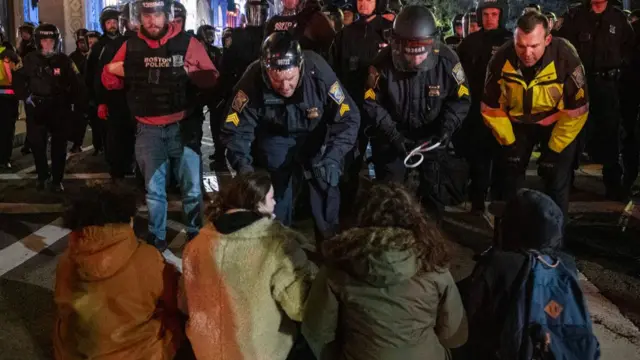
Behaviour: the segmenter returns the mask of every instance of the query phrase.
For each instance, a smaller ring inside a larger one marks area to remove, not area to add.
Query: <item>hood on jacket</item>
[[[169,23],[167,32],[159,39],[151,39],[145,36],[141,30],[137,33],[139,38],[143,39],[149,47],[155,49],[166,44],[168,40],[178,35],[181,31],[180,27],[176,26],[172,23]]]
[[[502,243],[505,250],[533,249],[540,250],[558,250],[562,244],[563,222],[563,214],[561,210],[551,198],[539,191],[528,189],[522,189],[517,192],[516,197],[506,204],[502,221]]]
[[[351,275],[376,287],[383,287],[399,283],[407,280],[414,276],[419,270],[419,262],[413,250],[408,244],[414,242],[405,240],[414,238],[412,232],[408,230],[397,228],[386,228],[370,227],[368,228],[356,228],[346,231],[327,241],[323,246],[326,257]]]
[[[129,260],[139,245],[132,228],[127,224],[107,224],[103,226],[94,226],[86,227],[80,230],[72,232],[68,249],[71,261],[78,266],[76,270],[80,278],[87,281],[93,281],[105,279],[111,277],[127,264]]]

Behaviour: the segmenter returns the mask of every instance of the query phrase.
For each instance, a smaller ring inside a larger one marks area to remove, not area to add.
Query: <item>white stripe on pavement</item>
[[[74,173],[72,174],[65,174],[63,180],[106,180],[111,179],[110,174],[106,173]],[[37,179],[37,174],[13,173],[15,174],[0,174],[0,180],[30,180]],[[133,174],[128,176],[124,176],[127,178],[134,178]]]
[[[1,250],[0,251],[0,277],[19,266],[70,233],[69,229],[61,227],[62,222],[62,218],[58,218],[52,222],[18,241]]]

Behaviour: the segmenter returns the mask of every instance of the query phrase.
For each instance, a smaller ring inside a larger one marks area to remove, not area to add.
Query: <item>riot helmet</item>
[[[477,21],[480,26],[484,28],[485,26],[483,19],[483,10],[488,9],[496,9],[500,10],[499,18],[498,23],[498,27],[504,27],[506,22],[508,18],[508,0],[478,0],[476,11]],[[487,30],[492,30],[490,29],[484,29]]]
[[[301,5],[302,0],[274,0],[274,10],[276,14],[284,15],[286,16],[293,15],[297,14]]]
[[[408,5],[403,8],[394,21],[390,39],[393,63],[395,68],[400,71],[418,71],[426,68],[427,63],[426,58],[433,53],[433,49],[437,47],[437,41],[439,34],[436,21],[432,12],[425,5]]]
[[[30,22],[25,22],[25,23],[18,27],[18,37],[19,37],[21,41],[32,41],[35,28],[34,24]],[[24,38],[28,36],[28,40]]]
[[[131,6],[129,2],[123,6],[121,11],[119,24],[120,28],[120,32],[124,35],[128,35],[127,33],[139,31],[139,25],[133,23],[130,18],[131,14]]]
[[[262,46],[260,61],[263,77],[265,84],[283,97],[291,97],[298,86],[302,77],[303,61],[302,51],[299,42],[288,32],[275,32],[266,38]]]
[[[466,37],[480,29],[480,27],[477,20],[477,15],[475,11],[471,11],[467,13],[466,13],[463,18],[463,37]]]
[[[454,35],[461,36],[463,36],[463,20],[464,14],[456,14],[452,20],[452,24],[451,25]],[[457,30],[459,27],[460,31]]]
[[[60,32],[58,28],[55,25],[47,23],[42,23],[35,29],[34,33],[34,37],[37,49],[41,54],[46,56],[50,56],[56,53],[60,52],[61,41]],[[48,42],[45,40],[52,40],[52,42]]]
[[[106,6],[102,11],[99,19],[101,27],[103,33],[111,37],[119,36],[119,26],[118,24],[120,15],[120,11],[116,7],[112,6]],[[106,24],[111,20],[113,20],[113,23]]]
[[[130,12],[130,20],[131,26],[138,26],[141,32],[147,37],[154,39],[162,37],[166,32],[169,23],[173,21],[174,13],[174,2],[171,0],[137,0],[131,5]]]
[[[82,52],[85,53],[89,50],[89,46],[87,40],[86,34],[89,33],[87,29],[82,28],[77,30],[74,34],[77,48]]]
[[[550,30],[554,28],[557,21],[557,17],[556,17],[555,13],[551,12],[545,12],[544,14],[548,21],[549,27]]]
[[[245,4],[245,9],[246,25],[255,27],[262,26],[266,22],[268,15],[269,8],[269,4],[267,0],[248,0]]]
[[[344,26],[347,26],[356,21],[358,18],[357,12],[355,10],[352,4],[348,3],[346,4],[340,8],[342,10],[343,14],[343,22]]]
[[[209,25],[203,25],[198,28],[196,38],[205,44],[209,45],[213,45],[215,42],[215,29],[213,26]]]
[[[340,31],[343,27],[344,21],[344,16],[342,10],[336,6],[325,6],[323,9],[323,13],[328,17],[331,22],[333,27],[336,32]]]
[[[180,27],[181,31],[184,31],[186,26],[187,12],[187,11],[184,5],[177,1],[173,1],[173,8],[174,14],[173,23],[178,26]]]

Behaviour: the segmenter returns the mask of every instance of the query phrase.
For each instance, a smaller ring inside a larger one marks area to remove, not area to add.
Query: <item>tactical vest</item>
[[[144,40],[136,36],[128,39],[124,64],[125,80],[127,87],[127,100],[132,115],[143,117],[168,115],[188,110],[189,104],[187,91],[189,82],[188,75],[184,68],[184,61],[190,40],[190,36],[183,32],[168,40],[166,44],[156,49],[149,47]]]

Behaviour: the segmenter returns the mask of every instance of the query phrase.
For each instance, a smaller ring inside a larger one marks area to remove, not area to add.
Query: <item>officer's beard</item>
[[[147,38],[152,40],[156,40],[160,39],[164,36],[165,36],[168,31],[168,26],[166,23],[165,25],[156,36],[151,34],[143,27],[140,28],[140,32]]]

